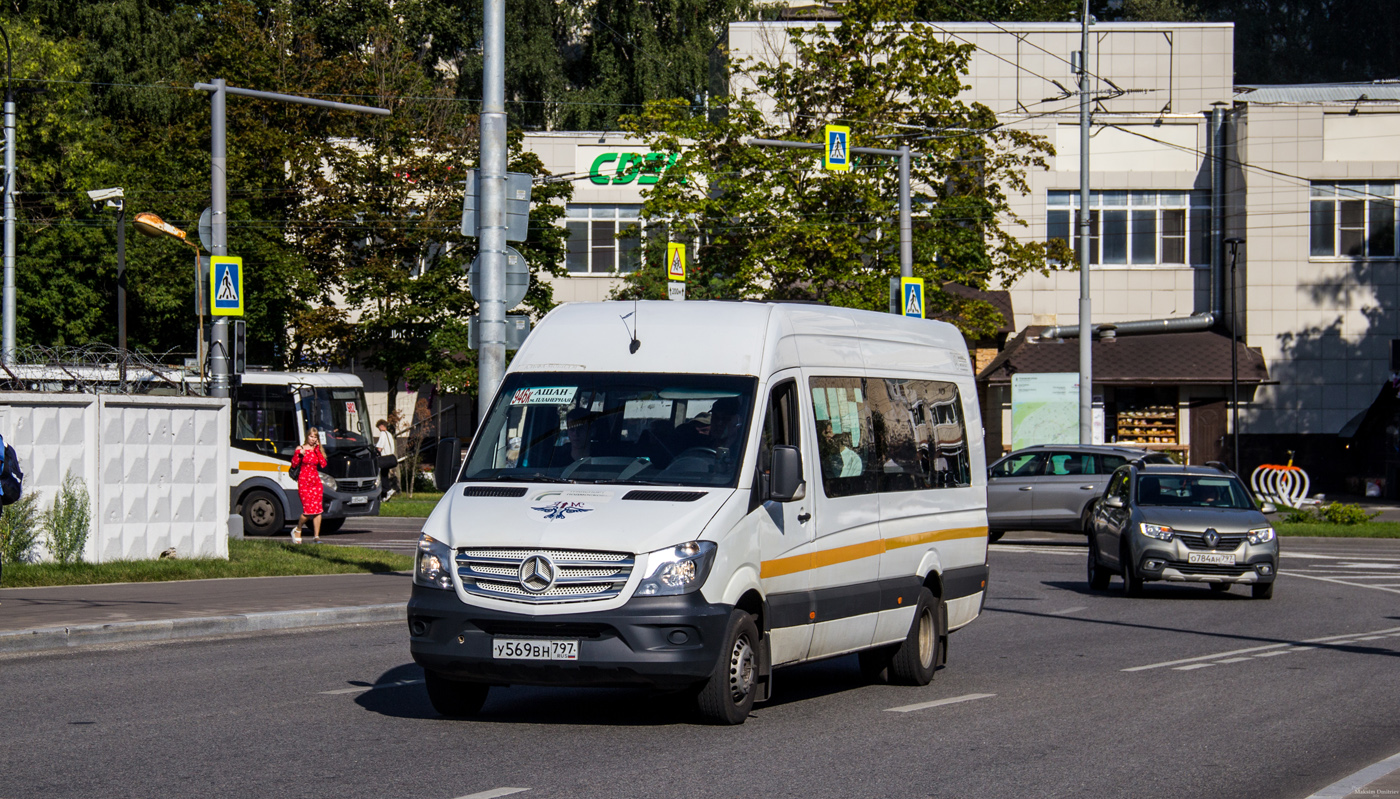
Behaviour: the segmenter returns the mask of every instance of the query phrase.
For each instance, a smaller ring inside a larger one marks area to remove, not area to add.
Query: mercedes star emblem
[[[556,566],[544,555],[533,555],[524,560],[518,572],[518,579],[523,589],[534,594],[539,594],[548,590],[554,585],[557,575]]]
[[[1213,549],[1217,547],[1220,539],[1216,530],[1212,528],[1206,530],[1204,536],[1204,541],[1207,547]]]

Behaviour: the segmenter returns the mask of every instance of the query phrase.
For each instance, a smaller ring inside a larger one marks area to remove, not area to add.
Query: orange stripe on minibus
[[[239,470],[256,471],[286,472],[289,467],[281,464],[260,462],[245,462],[239,461],[238,466]]]
[[[895,549],[940,541],[983,537],[987,535],[987,527],[972,527],[933,531],[855,544],[817,552],[764,561],[761,564],[760,574],[762,578],[778,577],[880,555],[891,549]]]

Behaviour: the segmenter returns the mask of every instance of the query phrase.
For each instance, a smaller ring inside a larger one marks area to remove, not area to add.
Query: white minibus
[[[901,684],[926,685],[946,657],[947,635],[980,615],[987,583],[986,468],[973,370],[962,335],[946,323],[809,304],[742,302],[567,303],[545,316],[513,359],[453,487],[423,525],[408,612],[411,650],[436,711],[448,717],[470,716],[481,709],[492,685],[634,686],[693,691],[702,717],[715,723],[742,724],[754,703],[771,697],[774,668],[856,652],[864,672]]]

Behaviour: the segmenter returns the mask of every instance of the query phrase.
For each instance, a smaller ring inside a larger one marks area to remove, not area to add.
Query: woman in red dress
[[[323,506],[323,487],[320,477],[319,469],[327,465],[327,460],[320,441],[318,428],[309,428],[304,444],[295,451],[291,462],[292,466],[301,466],[298,478],[298,492],[302,507],[302,513],[292,534],[292,543],[301,544],[301,531],[308,517],[312,520],[315,544],[321,542],[319,531]]]

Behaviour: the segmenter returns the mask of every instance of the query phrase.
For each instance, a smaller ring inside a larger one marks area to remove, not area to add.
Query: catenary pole
[[[7,34],[0,28],[6,48],[6,86],[3,109],[4,117],[3,248],[3,319],[0,323],[0,363],[11,365],[15,363],[16,351],[16,214],[14,198],[14,189],[16,173],[16,109],[12,87],[10,46]]]
[[[503,377],[505,357],[506,309],[504,299],[504,271],[506,244],[506,212],[505,203],[507,172],[506,118],[504,103],[504,0],[485,0],[484,9],[483,101],[480,122],[480,151],[478,227],[481,271],[479,307],[478,396],[479,419],[484,420]]]
[[[211,96],[211,253],[216,256],[228,256],[227,237],[227,202],[226,101],[227,94],[334,109],[384,115],[391,114],[389,109],[357,105],[271,92],[229,87],[224,79],[215,79],[209,83],[194,84],[194,90],[208,92]],[[228,317],[220,316],[213,319],[210,346],[210,396],[227,397],[231,396],[230,367],[230,326]]]
[[[1088,70],[1089,26],[1089,1],[1084,0],[1081,45],[1078,61],[1080,106],[1080,172],[1079,237],[1080,286],[1079,315],[1079,444],[1093,444],[1093,418],[1092,317],[1090,277],[1090,103]]]

